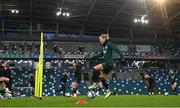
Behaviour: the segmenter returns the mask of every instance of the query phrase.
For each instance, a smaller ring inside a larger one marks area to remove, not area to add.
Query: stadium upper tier
[[[101,51],[100,50],[100,45],[96,42],[49,42],[45,42],[44,45],[44,52],[45,50],[44,57],[46,58],[50,58],[48,59],[55,58],[89,58],[97,52]],[[121,50],[124,57],[140,58],[159,57],[165,58],[174,57],[180,57],[180,47],[175,45],[155,45],[157,46],[151,45],[132,45],[118,44],[117,42],[117,45]],[[0,43],[0,58],[38,58],[39,54],[39,42],[23,41],[25,42],[16,41],[10,42],[12,41],[3,41],[1,42]],[[119,58],[119,55],[115,53],[113,54],[114,58]],[[55,50],[55,46],[57,50],[58,48],[58,53],[53,51]]]

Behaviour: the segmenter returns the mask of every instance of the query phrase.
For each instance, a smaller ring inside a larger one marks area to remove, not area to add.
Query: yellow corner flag
[[[37,66],[36,65],[35,78],[35,97],[42,98],[42,85],[43,77],[42,79],[43,75],[43,55],[44,57],[43,48],[43,32],[41,32],[41,40],[40,49],[39,62]]]

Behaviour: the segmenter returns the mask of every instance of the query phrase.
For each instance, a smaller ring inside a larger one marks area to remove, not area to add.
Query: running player
[[[178,70],[172,69],[169,70],[169,74],[171,85],[171,87],[175,95],[177,95],[177,90],[176,87],[177,89],[178,78],[179,74]]]
[[[91,59],[95,59],[98,58],[103,57],[103,62],[95,66],[91,69],[91,71],[93,74],[92,81],[94,82],[90,87],[89,85],[89,89],[95,89],[97,87],[97,83],[98,83],[100,79],[102,83],[106,90],[106,94],[104,98],[106,99],[107,98],[111,95],[111,91],[110,91],[107,83],[105,79],[105,76],[108,75],[113,68],[113,58],[112,56],[113,50],[118,53],[122,58],[122,54],[121,52],[113,43],[109,42],[109,35],[107,34],[103,34],[99,36],[99,41],[102,45],[102,51],[98,54],[92,57]]]
[[[78,85],[79,83],[80,85],[81,79],[81,64],[79,60],[77,58],[74,62],[73,60],[73,63],[72,63],[75,69],[75,70],[74,80],[71,85],[71,90],[73,94],[73,97],[77,97],[79,94],[80,96],[80,94],[77,89]]]

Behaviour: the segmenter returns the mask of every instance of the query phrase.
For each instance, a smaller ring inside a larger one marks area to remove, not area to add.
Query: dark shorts
[[[103,73],[107,75],[108,74],[112,71],[113,67],[113,66],[106,63],[101,64],[103,65]]]

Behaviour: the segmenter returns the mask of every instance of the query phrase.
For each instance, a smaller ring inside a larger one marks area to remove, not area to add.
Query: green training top
[[[91,59],[96,59],[102,57],[103,57],[103,62],[106,64],[104,65],[113,66],[113,59],[112,54],[113,50],[117,53],[122,57],[122,53],[121,53],[120,49],[111,42],[108,41],[106,42],[102,45],[102,48],[101,52],[93,56]]]

